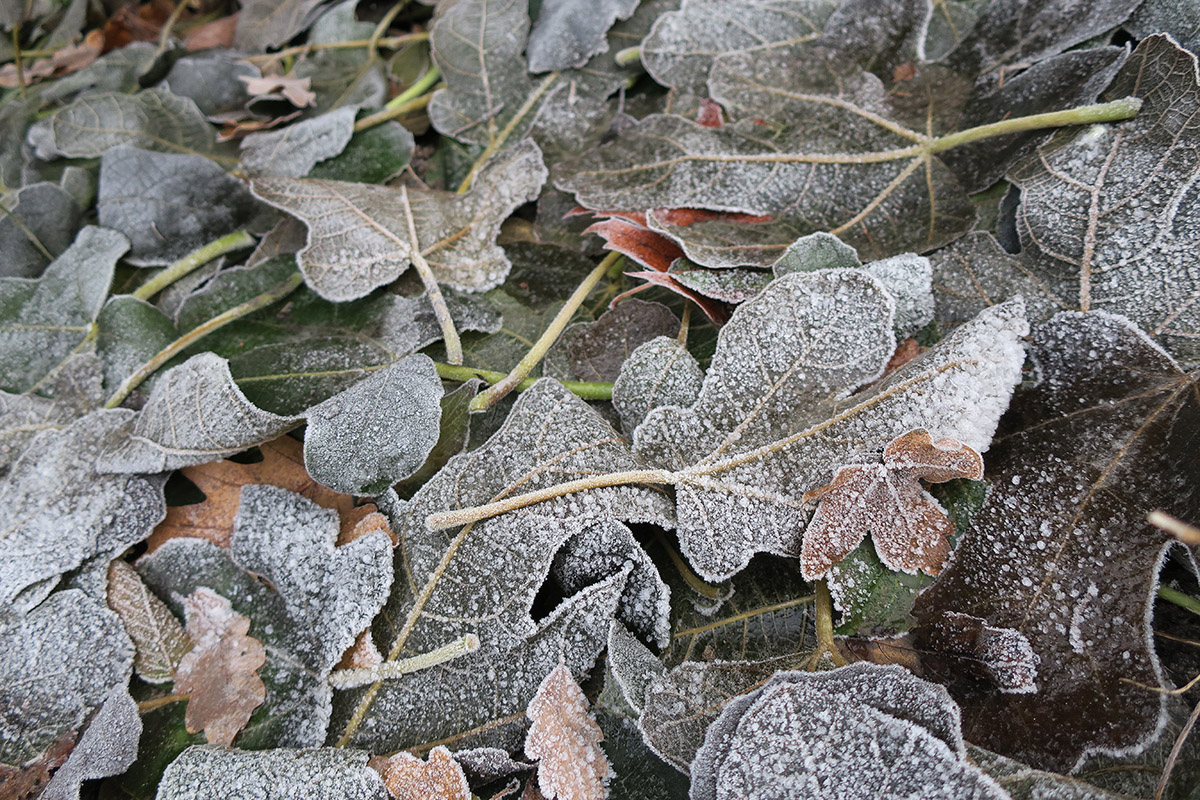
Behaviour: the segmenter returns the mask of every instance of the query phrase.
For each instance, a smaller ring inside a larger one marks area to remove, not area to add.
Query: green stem
[[[526,100],[503,129],[489,144],[473,164],[468,174],[457,189],[457,193],[464,193],[469,190],[477,173],[482,167],[504,144],[516,128],[525,118],[541,98],[559,78],[560,72],[556,71],[548,74]]]
[[[494,385],[506,377],[505,373],[477,368],[439,363],[435,363],[439,376],[446,380],[465,381],[474,378],[479,378]],[[611,400],[613,383],[604,382],[561,381],[562,385],[574,394],[584,399],[595,400]],[[526,378],[519,383],[515,390],[519,392],[526,390],[536,382],[538,378]]]
[[[282,299],[299,287],[304,282],[301,275],[298,271],[278,286],[203,323],[182,336],[155,355],[125,380],[105,403],[103,408],[116,408],[142,382],[176,355],[206,336],[227,324],[274,303]]]
[[[424,108],[429,102],[432,94],[425,94],[395,106],[382,109],[357,121],[352,129],[356,133],[407,114]]]
[[[268,63],[297,55],[303,55],[322,50],[355,49],[371,47],[373,39],[359,39],[336,42],[300,45],[283,49],[277,52],[251,56],[242,59],[256,64],[263,63]],[[374,42],[376,48],[394,49],[413,42],[427,41],[429,37],[428,32],[416,32],[393,37],[387,37],[381,38]]]
[[[420,78],[409,87],[387,103],[383,108],[390,109],[402,105],[425,93],[430,88],[434,86],[441,76],[440,72],[436,65],[431,65],[430,69]]]
[[[639,61],[641,57],[641,50],[640,46],[632,46],[618,51],[614,56],[614,61],[617,65],[622,67],[630,65]]]
[[[1121,121],[1134,117],[1142,106],[1142,99],[1134,97],[1129,97],[1111,102],[1005,120],[978,126],[943,136],[931,141],[926,147],[927,153],[934,154],[969,143],[998,136],[1054,127]]]
[[[680,575],[692,590],[704,597],[713,600],[721,600],[721,593],[719,589],[706,583],[698,576],[693,571],[671,542],[667,538],[666,534],[659,531],[658,538],[660,545],[668,555]]]
[[[1158,597],[1195,614],[1200,615],[1200,601],[1189,595],[1172,588],[1164,586],[1160,586],[1157,591]]]
[[[587,296],[622,255],[614,250],[600,262],[576,289],[535,344],[506,377],[475,397],[470,406],[471,411],[486,410],[514,389],[521,383],[540,362],[565,328]]]
[[[473,634],[467,634],[452,642],[427,653],[405,659],[384,662],[374,667],[344,669],[333,672],[327,680],[334,689],[347,689],[360,687],[386,680],[398,678],[408,674],[442,664],[478,650],[480,643],[478,637]]]
[[[395,18],[404,7],[408,4],[409,0],[399,0],[383,17],[377,25],[369,41],[368,48],[368,58],[372,61],[378,57],[378,45],[387,29]]]
[[[461,365],[463,356],[460,339],[444,297],[430,266],[421,252],[411,208],[405,186],[401,186],[401,200],[405,212],[411,247],[410,259],[424,284],[443,337],[448,361],[453,365]]]
[[[244,231],[239,231],[222,237],[201,247],[178,260],[153,276],[145,283],[132,293],[134,297],[147,301],[159,292],[201,266],[226,253],[253,245],[256,241],[252,235]]]

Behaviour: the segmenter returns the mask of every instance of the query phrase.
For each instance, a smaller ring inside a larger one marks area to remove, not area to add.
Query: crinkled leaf
[[[898,434],[922,425],[983,451],[1017,381],[1024,355],[1018,339],[1027,329],[1018,303],[991,310],[920,358],[909,363],[863,394],[846,397],[848,392],[879,377],[896,347],[892,328],[896,303],[875,279],[858,270],[831,270],[778,278],[755,299],[742,305],[723,329],[698,401],[691,408],[664,407],[651,412],[635,432],[635,451],[651,465],[673,471],[681,547],[702,577],[718,581],[742,569],[756,551],[796,556],[800,551],[799,535],[809,518],[801,494],[824,483],[833,470],[854,456],[882,447]]]
[[[298,418],[281,416],[262,410],[251,403],[233,381],[227,361],[211,353],[202,353],[163,374],[157,381],[148,401],[132,420],[128,435],[104,455],[101,463],[103,470],[117,472],[159,472],[216,460],[275,438],[298,423]]]
[[[1195,53],[1200,47],[1200,9],[1186,0],[1148,0],[1141,4],[1123,26],[1137,38],[1143,38],[1158,33],[1168,33],[1182,46]]]
[[[781,672],[761,688],[730,703],[712,725],[692,767],[691,798],[794,797],[796,792],[836,798],[970,798],[1000,800],[1007,798],[1005,791],[965,759],[958,709],[943,688],[916,678],[902,668],[860,664],[827,673]]]
[[[583,381],[614,381],[618,375],[622,365],[636,348],[655,337],[676,334],[679,328],[679,318],[662,304],[629,299],[606,311],[593,322],[576,323],[565,329],[555,348],[562,363],[558,371],[565,378]]]
[[[168,316],[158,308],[144,300],[128,295],[114,295],[105,303],[96,319],[96,351],[104,365],[104,391],[110,395],[130,376],[179,337],[179,332]],[[150,388],[144,383],[140,388]]]
[[[95,465],[99,456],[128,421],[129,411],[95,411],[60,431],[48,429],[36,435],[0,486],[0,505],[6,512],[0,535],[0,602],[12,602],[23,593],[34,596],[20,599],[25,608],[46,596],[59,576],[97,555],[115,555],[147,537],[164,512],[161,481],[137,475],[110,475],[97,473]]]
[[[363,296],[376,287],[393,281],[408,267],[412,248],[402,193],[392,188],[309,179],[261,178],[251,185],[255,195],[303,220],[309,229],[308,244],[299,254],[299,265],[309,285],[328,300],[348,300]],[[407,191],[420,248],[439,281],[468,292],[491,288],[501,283],[512,265],[494,240],[501,222],[517,207],[534,198],[547,176],[538,147],[528,140],[505,151],[480,172],[467,195],[416,189]]]
[[[8,391],[25,392],[35,386],[85,340],[109,290],[116,261],[128,248],[128,241],[118,232],[90,226],[80,231],[74,243],[48,267],[39,279],[0,278],[0,387]]]
[[[639,0],[603,0],[599,3],[586,0],[544,0],[530,32],[526,48],[529,61],[529,71],[535,73],[584,66],[591,57],[608,49],[607,32],[616,20],[628,18],[638,6]]]
[[[306,28],[312,21],[313,11],[325,0],[246,0],[238,19],[234,42],[236,49],[259,52],[282,45]]]
[[[593,716],[588,713],[589,703],[568,669],[561,663],[545,676],[525,711],[531,722],[524,744],[525,754],[538,761],[537,778],[542,795],[577,800],[600,800],[607,797],[606,783],[611,774],[611,766],[599,744],[603,735]]]
[[[211,160],[196,155],[156,152],[132,146],[116,146],[106,150],[102,156],[99,190],[99,218],[102,225],[119,231],[129,237],[132,247],[128,261],[143,266],[165,265],[225,234],[247,225],[260,209],[242,183],[229,175]]]
[[[164,683],[172,680],[180,660],[192,647],[183,627],[165,604],[147,588],[135,570],[125,561],[118,559],[109,564],[106,602],[119,616],[136,649],[134,668],[138,677],[150,683]]]
[[[208,743],[228,746],[245,726],[256,708],[263,703],[267,689],[257,673],[266,661],[266,650],[261,642],[247,635],[251,620],[232,611],[230,601],[206,587],[199,587],[183,600],[188,637],[195,645],[180,661],[175,677],[175,691],[189,696],[184,725],[188,733],[204,732]]]
[[[74,199],[56,183],[42,182],[25,187],[0,200],[0,252],[4,253],[4,260],[0,264],[0,277],[37,278],[50,262],[68,248],[75,236],[82,216],[82,210]]]
[[[0,673],[6,677],[0,686],[0,764],[19,767],[40,757],[59,737],[80,729],[90,714],[104,703],[114,686],[123,692],[131,671],[134,651],[116,615],[80,590],[66,590],[53,595],[23,616],[7,610],[0,617]]]
[[[112,689],[78,741],[66,762],[58,770],[40,797],[46,800],[78,800],[82,782],[122,774],[136,759],[142,724],[137,707],[125,685],[117,684]]]
[[[358,495],[376,494],[418,470],[438,440],[443,388],[433,362],[428,356],[418,354],[402,359],[316,406],[306,411],[305,463],[309,473],[318,481],[338,491]]]
[[[613,403],[620,417],[623,431],[631,437],[636,428],[652,410],[661,406],[691,406],[700,394],[704,376],[695,358],[673,337],[661,336],[640,345],[624,362],[613,386]]]
[[[299,178],[306,176],[318,162],[337,156],[345,149],[353,134],[355,112],[354,108],[342,108],[296,123],[280,130],[251,134],[242,140],[241,166],[251,175]]]
[[[1040,366],[1040,385],[1017,396],[1006,430],[987,460],[993,490],[957,550],[951,566],[921,596],[915,612],[921,621],[934,626],[945,612],[965,612],[999,628],[1012,628],[1027,638],[1040,659],[1037,694],[1000,694],[991,683],[967,678],[952,687],[964,706],[967,737],[983,746],[1040,767],[1064,771],[1078,766],[1091,752],[1123,753],[1140,751],[1162,729],[1165,698],[1140,687],[1161,685],[1148,618],[1167,537],[1144,520],[1148,510],[1159,507],[1182,518],[1200,518],[1200,496],[1190,472],[1200,427],[1195,374],[1187,374],[1125,319],[1102,313],[1084,314],[1067,312],[1036,329],[1033,354]],[[961,672],[952,656],[945,670]]]
[[[132,95],[119,93],[91,95],[82,98],[33,125],[27,137],[39,159],[98,157],[112,147],[127,144],[154,151],[195,154],[210,154],[216,149],[214,133],[193,101],[160,89],[150,89]]]
[[[432,797],[441,800],[471,800],[472,794],[463,770],[444,746],[436,746],[429,753],[427,762],[405,752],[397,753],[385,759],[372,759],[371,766],[379,771],[392,798],[396,800],[425,800]]]
[[[301,796],[315,800],[389,800],[389,794],[379,773],[367,766],[367,753],[331,748],[296,750],[284,749],[250,752],[208,745],[188,747],[166,770],[156,796],[160,800],[257,800],[262,797]]]

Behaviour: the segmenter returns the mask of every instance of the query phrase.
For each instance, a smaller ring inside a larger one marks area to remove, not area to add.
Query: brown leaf
[[[937,501],[922,488],[917,479],[937,483],[959,478],[982,479],[984,462],[978,452],[953,438],[933,441],[928,431],[919,428],[895,438],[885,448],[882,464],[855,464],[840,468],[831,484],[806,493],[803,501],[822,501],[804,534],[801,552],[801,569],[806,580],[818,579],[853,550],[870,532],[881,561],[893,570],[915,573],[918,569],[934,576],[940,572],[949,554],[949,536],[954,533],[953,525]]]
[[[430,751],[427,763],[406,752],[401,752],[387,758],[375,757],[368,764],[380,773],[391,795],[398,800],[470,800],[471,792],[464,772],[444,746],[436,746]]]
[[[162,27],[170,17],[176,5],[170,0],[152,0],[134,10],[129,6],[121,7],[109,17],[103,29],[105,53],[124,47],[132,42],[143,41],[157,41],[161,34]]]
[[[311,91],[311,77],[298,78],[278,76],[255,77],[251,76],[238,76],[238,80],[245,83],[247,92],[254,97],[274,95],[281,95],[298,108],[302,108],[316,104],[316,94]]]
[[[313,481],[304,467],[301,444],[290,437],[284,436],[259,447],[264,460],[251,464],[242,464],[230,460],[218,461],[182,469],[181,473],[206,495],[205,500],[197,504],[169,507],[165,518],[148,540],[148,550],[152,552],[170,539],[180,537],[204,538],[222,547],[228,547],[242,487],[251,484],[270,484],[301,494],[322,507],[336,510],[342,520],[342,536],[347,535],[360,520],[352,514],[354,507],[354,497],[333,491]]]
[[[125,561],[118,559],[111,562],[108,572],[107,603],[121,618],[125,628],[136,647],[134,666],[139,677],[150,683],[163,683],[171,681],[179,661],[192,645],[175,616],[165,604],[147,588],[136,571]]]
[[[715,128],[721,127],[723,123],[723,114],[721,106],[715,102],[707,98],[703,98],[700,102],[700,106],[697,114],[697,120],[698,124],[704,127]]]
[[[50,779],[51,773],[65,762],[74,748],[76,741],[76,731],[69,731],[57,739],[39,760],[20,769],[0,764],[0,800],[22,800],[36,796]]]
[[[550,800],[597,800],[608,796],[607,781],[613,771],[599,743],[604,738],[601,730],[588,711],[588,701],[566,667],[561,662],[543,681],[527,709],[527,715],[532,722],[524,747],[527,755],[539,760],[538,782],[541,793]]]
[[[196,647],[183,657],[176,672],[175,692],[190,695],[185,716],[185,728],[190,733],[205,732],[208,743],[230,746],[237,734],[248,722],[255,708],[264,703],[266,688],[256,672],[266,663],[266,651],[261,642],[248,635],[250,619],[232,611],[231,602],[205,587],[199,587],[183,602],[187,621],[186,631]]]
[[[101,54],[104,44],[104,34],[97,30],[90,31],[81,43],[64,47],[54,52],[52,56],[23,66],[23,79],[27,85],[41,78],[72,73],[92,63]],[[20,83],[15,65],[11,63],[0,68],[0,88],[12,88]]]
[[[683,251],[676,243],[664,236],[632,221],[619,218],[611,218],[595,223],[586,229],[584,233],[596,233],[605,239],[607,249],[619,251],[642,265],[659,272],[666,272],[674,260],[683,256]]]
[[[236,27],[240,12],[202,24],[192,29],[184,38],[184,44],[187,50],[192,51],[220,47],[232,47]]]

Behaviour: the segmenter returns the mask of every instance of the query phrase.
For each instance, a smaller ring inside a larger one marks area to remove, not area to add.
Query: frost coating
[[[536,23],[532,27],[526,48],[529,60],[529,71],[535,73],[582,66],[593,56],[608,50],[607,31],[617,19],[628,18],[638,6],[639,0],[605,0],[599,3],[589,0],[548,0],[542,3]]]
[[[304,446],[305,466],[315,480],[339,492],[361,495],[377,493],[417,471],[438,441],[441,416],[442,384],[432,360],[422,353],[404,358],[306,411],[307,427]]]
[[[644,707],[647,690],[656,678],[661,678],[666,672],[661,661],[622,624],[614,620],[610,627],[607,645],[607,664],[620,689],[625,702],[640,716]]]
[[[296,123],[278,131],[252,133],[242,140],[241,166],[250,174],[268,176],[297,178],[304,177],[319,162],[334,157],[342,152],[352,137],[356,108],[343,107],[322,115]]]
[[[729,703],[710,728],[692,766],[691,799],[784,798],[804,796],[853,799],[901,800],[909,797],[986,800],[1007,800],[1007,793],[965,759],[957,708],[943,688],[921,680],[899,667],[861,663],[827,673],[779,672],[764,686]]]
[[[304,797],[313,800],[389,800],[390,796],[379,773],[367,766],[367,753],[341,749],[273,750],[250,752],[215,746],[191,746],[166,768],[157,792],[155,800],[261,800],[274,797]]]
[[[136,760],[139,738],[143,728],[136,704],[124,684],[117,684],[112,688],[101,707],[75,745],[68,759],[56,772],[40,796],[44,800],[78,800],[82,782],[121,774]]]
[[[624,363],[613,387],[613,403],[620,417],[624,434],[629,437],[651,411],[661,406],[690,406],[696,401],[702,386],[704,375],[695,358],[672,337],[660,336],[638,347]]]

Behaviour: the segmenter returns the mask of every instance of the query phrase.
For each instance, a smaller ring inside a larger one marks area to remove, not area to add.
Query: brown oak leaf
[[[588,701],[566,667],[561,662],[542,682],[536,694],[527,707],[527,715],[532,722],[524,745],[527,756],[538,760],[538,782],[541,793],[549,800],[597,800],[608,796],[607,782],[612,773],[611,767],[599,743],[603,738],[602,731],[588,711]]]
[[[256,672],[266,663],[266,650],[261,642],[248,635],[250,620],[232,610],[230,601],[205,587],[199,587],[184,602],[187,633],[196,646],[181,659],[176,674],[175,693],[190,695],[185,716],[185,728],[190,733],[205,732],[208,743],[230,746],[239,731],[246,725],[255,709],[264,702],[266,688]]]
[[[467,779],[461,767],[444,746],[436,746],[430,752],[426,762],[406,752],[400,752],[386,758],[380,757],[372,758],[368,764],[380,773],[392,797],[398,800],[471,800],[471,793]]]
[[[899,436],[885,447],[882,464],[854,464],[840,468],[831,484],[805,493],[804,502],[821,501],[804,535],[800,556],[803,575],[807,581],[822,577],[832,565],[846,557],[870,533],[880,560],[892,570],[915,573],[919,570],[937,576],[950,553],[949,536],[953,534],[953,525],[938,502],[918,483],[919,478],[935,484],[957,478],[982,479],[983,470],[982,456],[970,447],[954,439],[933,440],[928,431],[919,428]]]

